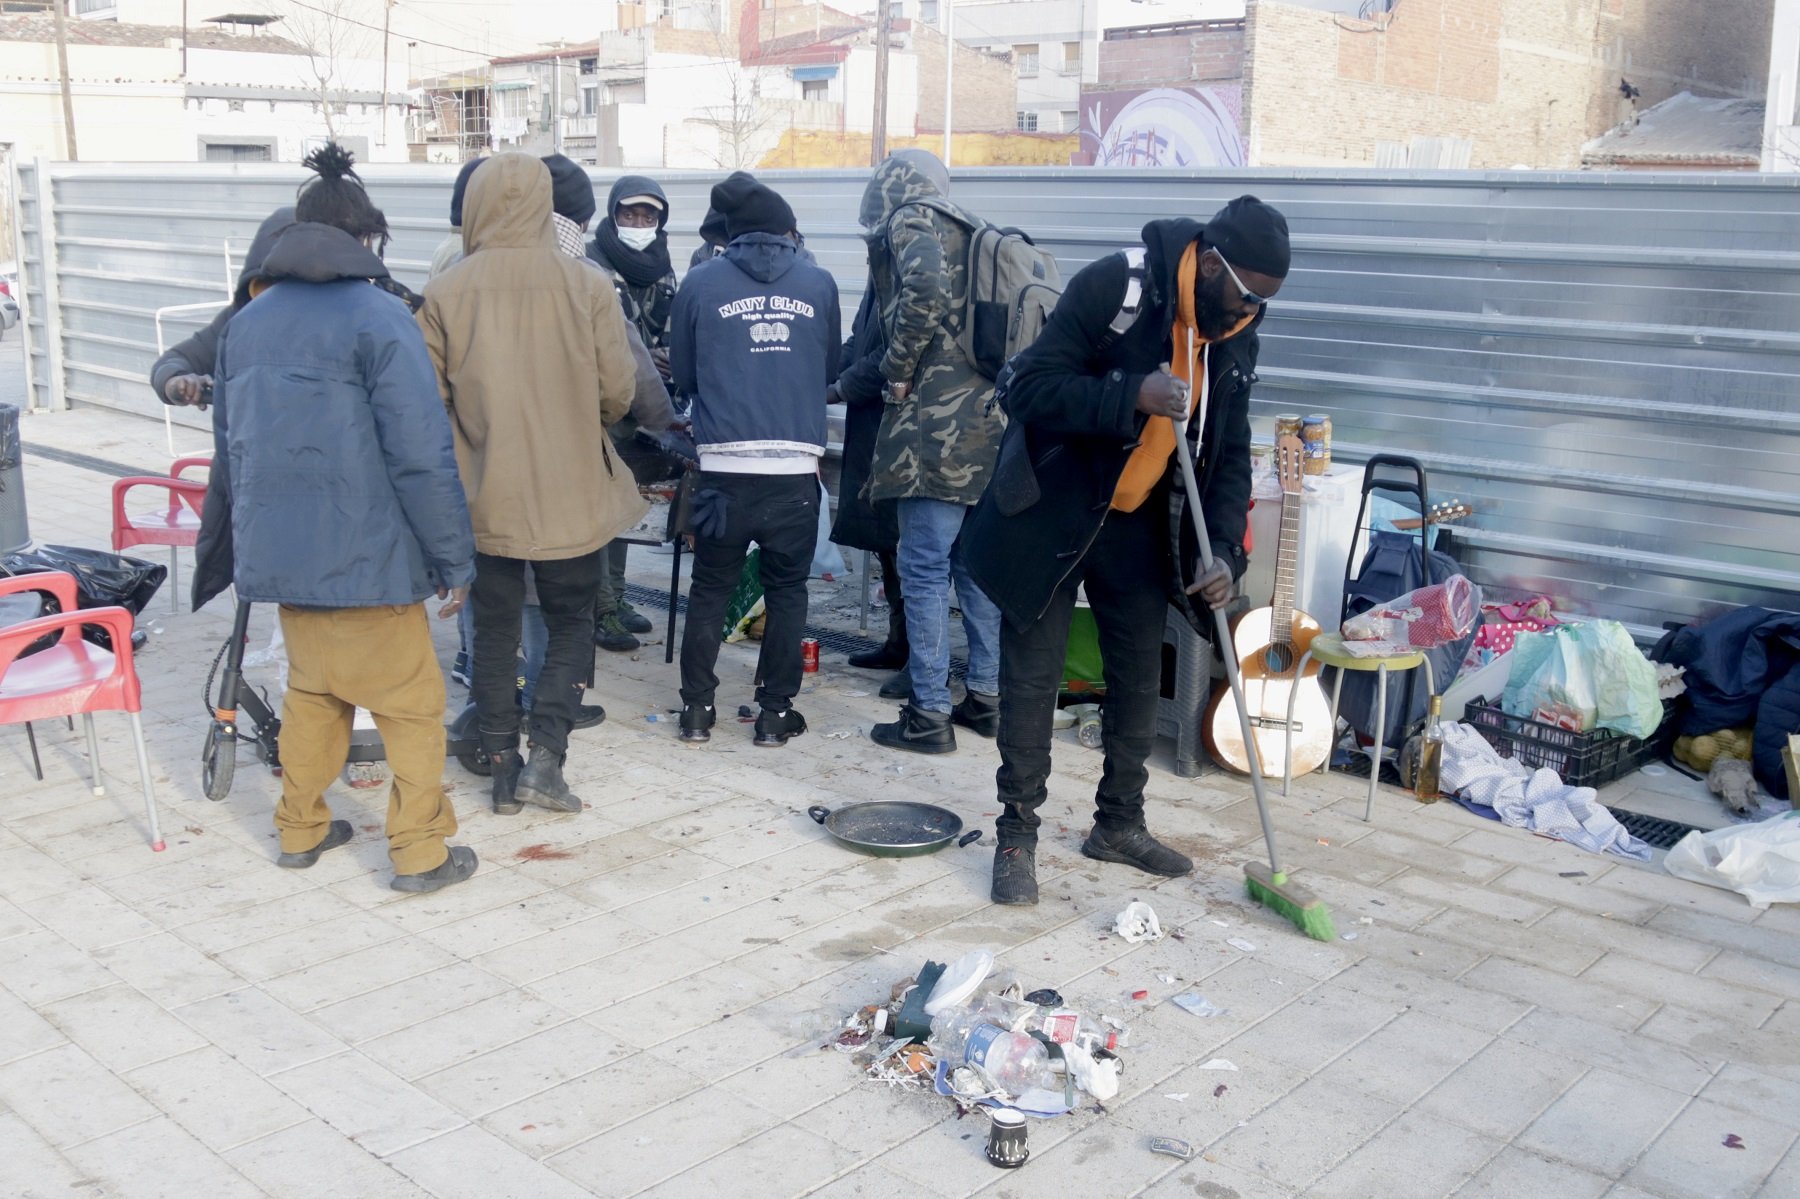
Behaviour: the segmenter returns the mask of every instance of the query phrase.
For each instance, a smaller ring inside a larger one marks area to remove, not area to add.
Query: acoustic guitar
[[[1202,739],[1213,759],[1235,773],[1249,774],[1253,751],[1265,776],[1281,774],[1283,762],[1291,758],[1291,771],[1296,777],[1317,768],[1325,759],[1333,741],[1329,703],[1317,677],[1320,663],[1310,661],[1304,676],[1297,676],[1298,663],[1321,628],[1316,619],[1294,607],[1303,481],[1303,445],[1297,437],[1284,437],[1277,442],[1275,457],[1282,493],[1279,545],[1271,605],[1245,613],[1234,623],[1232,645],[1223,650],[1237,655],[1255,746],[1246,746],[1232,691],[1224,687],[1214,695],[1203,718]],[[1287,722],[1290,694],[1294,697],[1292,727]]]

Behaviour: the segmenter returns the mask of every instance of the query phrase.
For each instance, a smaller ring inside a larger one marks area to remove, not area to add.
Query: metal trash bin
[[[0,404],[0,554],[11,553],[28,547],[31,541],[23,480],[20,423],[21,410],[15,405]]]

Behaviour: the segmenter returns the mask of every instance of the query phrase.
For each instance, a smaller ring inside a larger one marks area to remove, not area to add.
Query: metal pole
[[[946,167],[951,165],[953,154],[952,142],[953,124],[953,69],[954,55],[953,20],[953,0],[944,0],[945,28],[945,70],[943,160]]]
[[[385,149],[388,143],[389,119],[389,33],[392,6],[396,0],[388,0],[384,3],[383,18],[381,126],[380,145]]]
[[[553,60],[554,82],[553,96],[552,141],[553,152],[560,154],[562,150],[562,130],[563,126],[561,53],[557,53]]]
[[[68,61],[65,5],[69,0],[56,0],[53,6],[55,39],[57,51],[64,122],[64,132],[67,160],[71,162],[79,161]]]
[[[871,166],[876,166],[886,159],[886,121],[888,105],[889,57],[891,34],[891,4],[883,0],[878,14],[874,90],[874,112],[872,129]]]

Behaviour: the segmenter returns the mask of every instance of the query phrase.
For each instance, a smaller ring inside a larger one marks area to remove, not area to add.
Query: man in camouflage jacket
[[[952,721],[991,739],[998,729],[999,611],[966,573],[955,548],[964,521],[986,487],[998,452],[1003,420],[991,403],[993,385],[968,362],[956,340],[969,284],[966,263],[970,230],[978,222],[948,201],[948,173],[940,161],[926,151],[904,149],[878,167],[862,199],[860,217],[868,240],[870,273],[887,346],[880,368],[887,390],[868,486],[870,500],[895,500],[899,526],[898,566],[906,601],[911,696],[896,722],[875,726],[870,737],[882,745],[917,752],[944,753],[956,748]],[[968,696],[952,709],[948,672],[950,588],[953,576],[969,645]]]

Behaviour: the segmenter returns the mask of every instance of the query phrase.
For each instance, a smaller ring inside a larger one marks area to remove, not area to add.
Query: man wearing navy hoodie
[[[681,740],[692,743],[709,741],[716,716],[717,661],[726,607],[752,542],[760,546],[760,572],[767,614],[754,744],[773,748],[806,731],[805,719],[791,707],[803,675],[800,645],[807,612],[806,581],[816,543],[820,493],[816,471],[827,440],[826,390],[836,373],[841,338],[838,290],[830,274],[800,256],[794,212],[780,194],[740,172],[712,189],[711,206],[725,217],[729,242],[724,254],[691,269],[675,299],[670,340],[671,365],[677,392],[692,399],[693,430],[702,468],[694,505],[695,554],[681,658]]]

